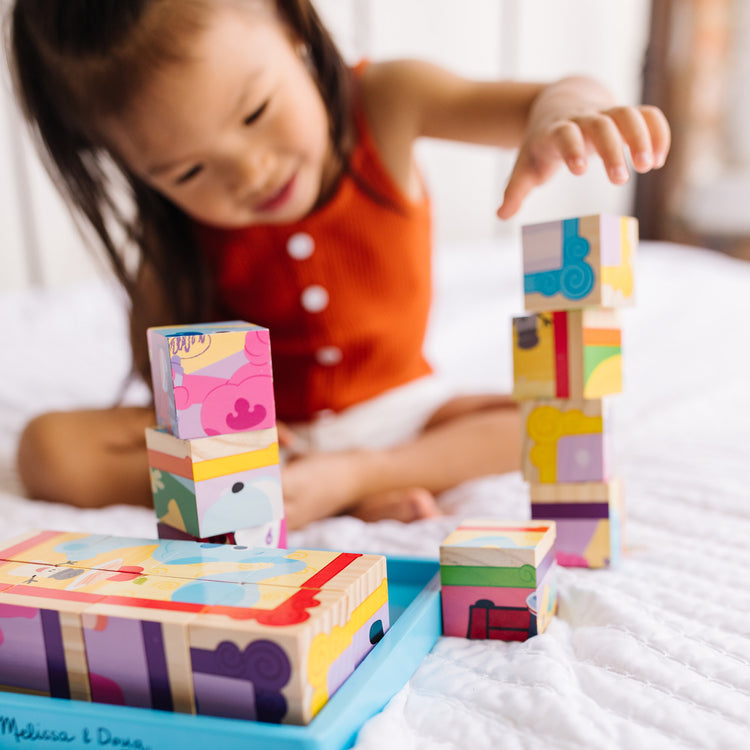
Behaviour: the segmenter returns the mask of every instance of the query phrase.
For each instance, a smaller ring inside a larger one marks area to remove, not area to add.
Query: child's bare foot
[[[372,522],[387,519],[397,520],[406,523],[442,515],[437,505],[434,495],[426,489],[418,487],[411,487],[373,494],[360,500],[348,513],[367,522]]]
[[[315,520],[340,514],[347,511],[363,493],[366,482],[363,478],[368,473],[369,451],[353,451],[322,453],[310,453],[290,460],[282,469],[282,483],[287,524],[289,529],[298,529]]]

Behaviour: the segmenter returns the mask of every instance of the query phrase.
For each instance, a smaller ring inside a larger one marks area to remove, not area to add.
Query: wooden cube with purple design
[[[475,639],[524,640],[545,630],[556,609],[555,523],[544,521],[507,521],[488,519],[470,519],[464,521],[445,539],[440,548],[441,593],[444,635]]]
[[[623,543],[623,495],[622,480],[617,479],[607,482],[545,484],[535,483],[530,484],[531,510],[532,518],[554,520],[557,528],[556,546],[558,563],[567,567],[585,567],[598,568],[617,564],[621,558]]]

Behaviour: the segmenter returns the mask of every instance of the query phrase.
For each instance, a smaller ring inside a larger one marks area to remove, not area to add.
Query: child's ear
[[[310,45],[300,40],[295,43],[295,51],[300,59],[311,74],[315,72],[315,68],[312,56]]]

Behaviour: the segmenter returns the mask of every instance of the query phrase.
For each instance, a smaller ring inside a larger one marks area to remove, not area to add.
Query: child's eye
[[[183,184],[189,181],[202,171],[203,165],[197,164],[178,177],[176,181],[179,184]]]
[[[249,125],[253,123],[259,119],[262,115],[268,106],[269,101],[267,100],[259,107],[244,119],[244,124]]]

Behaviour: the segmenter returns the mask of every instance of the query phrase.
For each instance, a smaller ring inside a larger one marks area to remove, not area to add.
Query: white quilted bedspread
[[[570,748],[718,748],[750,748],[750,335],[750,266],[707,251],[643,242],[639,259],[637,307],[626,312],[624,337],[625,393],[616,399],[618,471],[626,481],[626,555],[618,570],[560,570],[559,613],[546,633],[522,644],[441,638],[407,685],[360,731],[358,749],[405,748]],[[8,294],[0,298],[3,341],[0,374],[0,541],[32,528],[44,527],[154,536],[153,517],[148,510],[120,507],[84,512],[23,499],[11,466],[17,432],[28,417],[43,409],[107,404],[113,400],[126,365],[125,326],[117,303],[101,284],[71,290]],[[437,298],[428,347],[439,369],[468,390],[510,388],[510,317],[521,310],[520,254],[516,247],[454,247],[437,255]],[[440,498],[445,517],[407,526],[394,522],[367,524],[345,517],[320,522],[291,535],[291,545],[437,557],[439,543],[462,517],[490,516],[524,519],[529,515],[527,491],[518,474],[481,479],[455,488]],[[144,397],[137,388],[128,395],[133,401]]]

